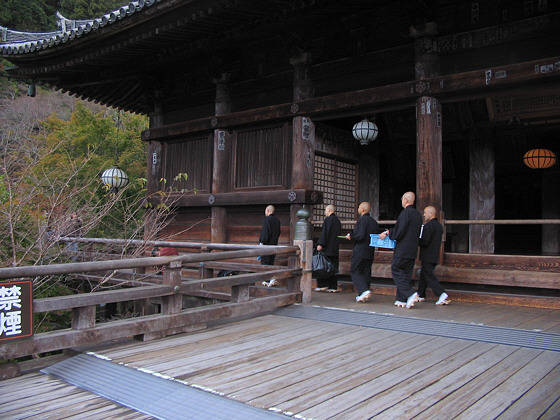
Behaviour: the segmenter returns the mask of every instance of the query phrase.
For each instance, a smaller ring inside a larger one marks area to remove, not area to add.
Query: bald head
[[[370,212],[371,208],[371,206],[369,202],[364,202],[360,203],[358,210],[359,215],[362,216],[362,215]]]
[[[428,206],[426,207],[425,207],[423,215],[425,221],[427,222],[435,218],[436,216],[436,208],[433,206]]]
[[[325,216],[327,217],[334,213],[335,213],[336,210],[334,205],[330,204],[326,206],[325,211]]]
[[[402,207],[405,208],[410,205],[413,205],[415,201],[415,195],[413,192],[409,191],[405,193],[404,193],[401,199],[402,203]]]
[[[275,207],[272,205],[268,205],[265,210],[265,215],[268,216],[275,213]]]

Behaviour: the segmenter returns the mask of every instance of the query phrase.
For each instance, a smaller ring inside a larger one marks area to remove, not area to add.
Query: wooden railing
[[[249,246],[221,244],[173,243],[177,246],[199,249],[203,252],[165,257],[147,257],[115,260],[7,268],[0,269],[0,280],[43,277],[70,274],[77,276],[98,276],[100,272],[110,272],[111,281],[126,287],[115,290],[39,299],[33,300],[33,313],[72,310],[71,328],[38,334],[32,337],[11,341],[3,341],[0,345],[0,360],[7,360],[29,355],[95,344],[110,340],[132,337],[143,339],[153,339],[172,334],[204,328],[207,322],[220,319],[226,319],[268,312],[278,307],[301,301],[300,281],[302,277],[301,249],[297,246]],[[99,305],[117,302],[141,301],[157,299],[161,308],[159,313],[100,323],[96,323],[96,310]],[[288,266],[263,266],[255,264],[246,264],[232,261],[265,255],[279,255],[288,257]],[[206,296],[217,290],[211,297],[220,299],[221,303],[183,309],[183,295]],[[182,268],[197,265],[200,275],[196,278],[182,277]],[[237,270],[240,274],[224,277],[213,277],[213,268]],[[145,268],[164,265],[163,275],[145,274]],[[270,288],[258,287],[259,283],[275,279],[279,287]],[[92,240],[72,238],[84,242]],[[159,246],[171,244],[155,242]]]

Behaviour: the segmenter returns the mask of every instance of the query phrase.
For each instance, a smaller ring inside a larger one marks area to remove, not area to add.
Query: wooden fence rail
[[[164,257],[148,257],[39,266],[0,268],[0,279],[14,279],[67,274],[85,275],[89,273],[110,272],[115,277],[119,277],[118,270],[143,269],[152,266],[165,266],[160,284],[150,284],[150,275],[124,273],[122,283],[130,287],[122,289],[47,298],[34,300],[33,313],[66,310],[72,310],[72,328],[38,334],[29,338],[11,341],[3,341],[0,345],[0,360],[9,360],[32,354],[43,353],[133,336],[144,339],[151,339],[204,327],[208,321],[231,318],[269,311],[302,300],[299,285],[302,274],[299,246],[248,246],[243,249],[237,245],[215,244],[180,243],[182,247],[221,250],[217,252],[206,252]],[[117,302],[141,301],[147,299],[158,299],[161,305],[160,313],[100,323],[96,324],[96,309],[98,305]],[[181,270],[185,265],[202,264],[206,262],[228,268],[228,264],[243,272],[232,276],[191,279],[182,277]],[[200,291],[231,288],[228,300],[217,304],[187,309],[182,308],[182,296],[191,294],[201,296]],[[288,255],[289,266],[267,266],[266,271],[253,269],[255,265],[229,261],[237,259],[263,255]],[[283,289],[264,289],[259,295],[250,296],[250,288],[257,283],[274,279],[286,285]]]

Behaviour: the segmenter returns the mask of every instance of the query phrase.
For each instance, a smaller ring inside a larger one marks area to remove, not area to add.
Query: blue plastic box
[[[380,234],[370,234],[371,239],[369,245],[372,247],[381,248],[394,249],[396,245],[396,241],[392,240],[388,237],[384,238],[383,240],[379,238]]]

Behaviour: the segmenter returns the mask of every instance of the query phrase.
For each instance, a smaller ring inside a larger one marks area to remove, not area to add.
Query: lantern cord
[[[117,128],[115,146],[115,166],[118,166],[118,144],[119,140],[120,124],[120,110],[119,108],[117,115]]]

